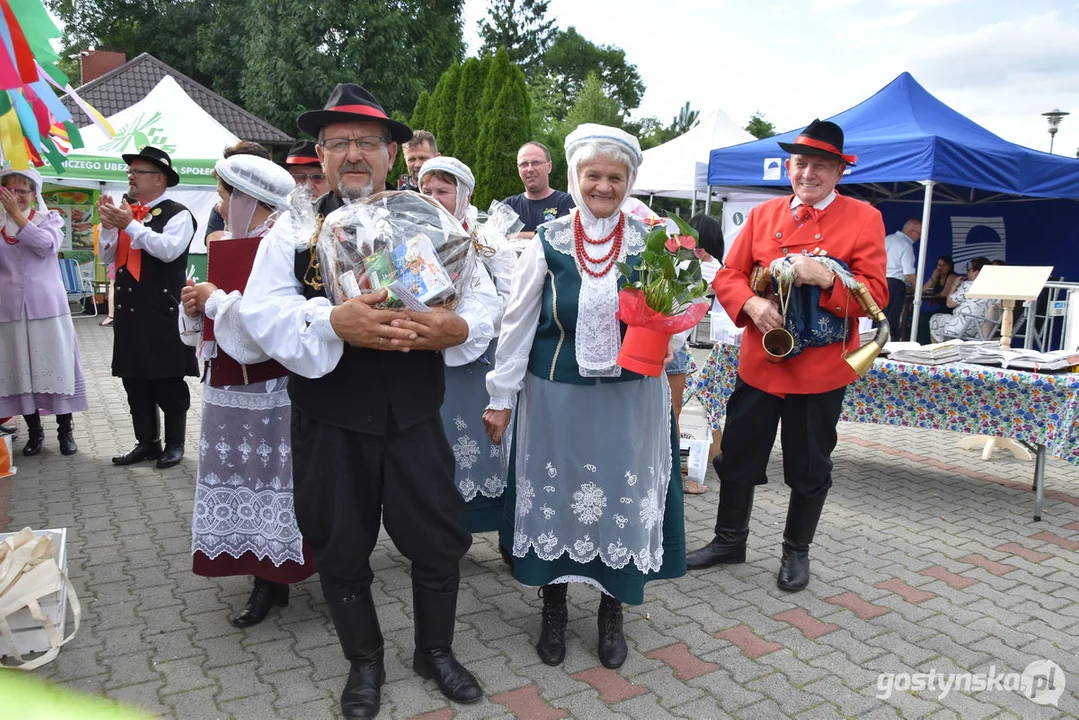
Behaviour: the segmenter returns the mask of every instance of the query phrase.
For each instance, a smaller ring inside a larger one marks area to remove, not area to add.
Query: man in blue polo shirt
[[[519,237],[527,238],[534,236],[535,228],[544,223],[567,214],[576,206],[572,198],[568,193],[551,188],[549,178],[553,165],[549,151],[543,144],[531,140],[519,149],[517,157],[518,171],[525,188],[524,193],[508,197],[502,200],[518,214],[524,225]]]

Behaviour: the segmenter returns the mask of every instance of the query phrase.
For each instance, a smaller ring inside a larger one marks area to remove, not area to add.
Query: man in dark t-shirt
[[[519,216],[524,224],[520,237],[528,238],[533,236],[537,226],[554,219],[568,214],[576,205],[569,194],[550,187],[549,178],[553,165],[548,149],[542,143],[531,141],[519,148],[517,158],[519,174],[525,187],[526,192],[503,199],[503,202],[510,206]]]

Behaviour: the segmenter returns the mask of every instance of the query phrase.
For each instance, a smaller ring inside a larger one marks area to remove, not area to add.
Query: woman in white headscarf
[[[313,562],[306,554],[294,513],[290,439],[291,407],[287,392],[287,370],[267,358],[247,332],[239,316],[240,290],[225,291],[210,283],[191,283],[182,292],[185,314],[180,319],[182,336],[207,363],[204,382],[199,458],[192,529],[193,572],[210,577],[253,575],[254,588],[247,603],[231,620],[235,627],[248,627],[263,621],[272,606],[288,605],[289,585],[307,578],[314,572]],[[211,266],[216,244],[233,242],[234,238],[262,238],[272,225],[276,211],[287,207],[287,197],[296,185],[289,173],[266,158],[248,154],[234,154],[214,165],[220,199],[218,209],[225,221],[225,237],[211,241]],[[234,278],[238,287],[246,285],[247,277]],[[249,268],[255,252],[252,246],[247,254]]]
[[[584,582],[600,589],[598,655],[604,667],[618,668],[628,653],[622,630],[622,603],[641,604],[645,582],[685,574],[683,513],[680,474],[671,413],[670,389],[665,377],[642,377],[615,364],[624,330],[617,319],[619,276],[615,261],[637,266],[647,232],[645,225],[619,210],[635,180],[642,155],[636,138],[616,128],[585,123],[566,138],[569,190],[578,207],[569,215],[539,226],[536,241],[523,252],[504,319],[494,370],[486,378],[491,400],[483,419],[494,442],[500,440],[514,411],[516,420],[502,541],[514,554],[514,576],[525,585],[542,586],[543,614],[537,653],[544,663],[558,666],[565,658],[566,582]],[[512,411],[512,397],[519,391],[518,406]]]
[[[464,527],[471,533],[497,530],[501,522],[506,481],[499,445],[492,443],[483,428],[482,416],[487,404],[485,377],[491,367],[495,352],[497,331],[509,293],[509,278],[504,279],[502,293],[496,292],[495,284],[483,261],[483,250],[477,249],[481,261],[477,263],[470,288],[464,293],[461,302],[478,303],[483,311],[468,314],[469,338],[464,344],[442,351],[446,367],[445,397],[441,411],[444,429],[455,456],[455,483],[466,504]],[[437,201],[472,233],[477,231],[478,211],[470,204],[475,182],[471,169],[454,157],[440,156],[426,161],[420,169],[418,183],[422,193]]]
[[[37,171],[6,168],[0,171],[0,224],[0,347],[0,418],[22,414],[28,426],[28,441],[23,450],[24,455],[37,455],[43,449],[44,433],[40,418],[41,413],[56,415],[61,453],[68,456],[77,452],[73,431],[72,413],[87,410],[88,402],[73,321],[57,258],[63,236],[63,220],[57,211],[48,211],[41,195],[42,180]]]

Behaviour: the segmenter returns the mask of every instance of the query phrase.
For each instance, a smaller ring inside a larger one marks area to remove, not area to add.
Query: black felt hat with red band
[[[316,143],[305,140],[301,140],[294,143],[288,152],[285,163],[287,165],[297,165],[320,164],[316,149]]]
[[[321,129],[331,123],[368,121],[379,122],[386,126],[393,141],[400,143],[409,141],[412,137],[412,131],[409,127],[390,118],[376,99],[367,89],[352,83],[341,83],[334,88],[323,110],[307,111],[300,115],[297,121],[300,130],[316,138]]]
[[[839,160],[849,165],[854,166],[858,156],[845,154],[843,150],[844,142],[844,133],[838,125],[832,122],[816,119],[799,134],[794,143],[779,142],[778,145],[785,151],[795,155],[815,155],[828,157]]]

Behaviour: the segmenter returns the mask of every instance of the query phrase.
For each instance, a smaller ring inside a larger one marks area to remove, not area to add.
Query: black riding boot
[[[475,677],[457,661],[452,652],[457,596],[457,591],[447,592],[436,592],[413,587],[415,637],[415,649],[412,668],[424,679],[434,679],[441,693],[454,702],[469,703],[482,699],[483,692]]]
[[[563,583],[543,585],[538,591],[543,600],[541,632],[536,647],[537,653],[542,662],[549,666],[557,666],[562,664],[566,653],[565,634],[567,626],[567,585]]]
[[[120,466],[124,466],[146,461],[159,459],[162,453],[160,440],[157,411],[156,406],[132,408],[132,420],[137,444],[127,452],[112,458],[112,463]]]
[[[39,413],[23,415],[28,427],[28,441],[22,451],[24,456],[33,456],[39,454],[43,449],[44,432],[42,427]]]
[[[745,562],[749,520],[751,513],[755,486],[738,484],[721,480],[714,541],[687,555],[687,567],[693,569],[706,568],[718,564],[736,564]]]
[[[370,720],[378,714],[381,701],[381,687],[385,678],[383,641],[373,600],[369,588],[346,599],[326,597],[333,623],[345,656],[350,662],[350,671],[341,698],[341,710],[344,717],[359,720]]]
[[[243,628],[255,625],[265,619],[272,606],[284,607],[288,605],[289,599],[289,585],[276,583],[255,577],[254,582],[254,588],[246,604],[234,617],[231,622],[234,627]]]
[[[782,558],[777,580],[778,587],[782,590],[790,592],[800,591],[807,586],[810,578],[808,554],[828,491],[821,492],[810,498],[792,490],[788,508],[784,536]]]
[[[600,602],[597,621],[598,627],[598,655],[604,667],[611,669],[616,669],[622,666],[628,654],[628,650],[623,633],[623,619],[622,604],[618,599],[603,593]]]
[[[71,413],[57,415],[58,429],[58,439],[62,455],[72,455],[78,452],[78,448],[73,436],[73,422]]]
[[[186,433],[186,412],[166,414],[164,420],[164,451],[155,466],[159,469],[165,469],[177,465],[183,459]]]

